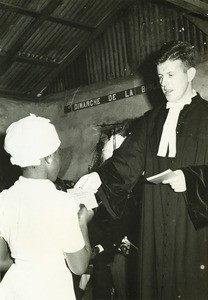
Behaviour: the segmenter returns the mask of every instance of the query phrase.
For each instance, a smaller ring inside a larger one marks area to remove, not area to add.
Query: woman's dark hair
[[[181,60],[186,68],[188,69],[195,66],[195,55],[194,46],[191,45],[187,42],[181,41],[175,40],[177,41],[171,41],[166,43],[162,45],[161,49],[157,52],[155,59],[156,66],[157,65],[163,63],[168,60],[173,60],[171,61],[177,60]]]

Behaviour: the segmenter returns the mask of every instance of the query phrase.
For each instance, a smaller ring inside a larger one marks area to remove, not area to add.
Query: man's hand
[[[92,172],[92,173],[82,176],[75,185],[74,187],[75,189],[79,188],[84,190],[87,191],[91,192],[96,193],[102,182],[101,181],[99,176],[97,172]]]
[[[165,180],[161,183],[165,184],[170,184],[171,188],[176,192],[182,192],[186,191],[186,183],[184,174],[181,170],[177,170],[173,172],[178,176],[173,177],[175,178]]]

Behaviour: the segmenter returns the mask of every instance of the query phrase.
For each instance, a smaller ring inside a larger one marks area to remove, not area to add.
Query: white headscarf
[[[4,143],[4,148],[11,156],[10,160],[13,165],[18,165],[21,167],[40,165],[41,161],[40,159],[45,157],[55,152],[59,147],[61,143],[55,128],[53,124],[50,123],[50,120],[42,117],[38,117],[34,114],[30,114],[30,116],[23,118],[18,121],[13,123],[7,128],[6,135]]]

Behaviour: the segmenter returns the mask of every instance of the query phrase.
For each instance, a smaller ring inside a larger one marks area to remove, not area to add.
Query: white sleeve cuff
[[[104,249],[100,244],[98,245],[94,246],[99,248],[99,253],[100,253],[105,250]]]

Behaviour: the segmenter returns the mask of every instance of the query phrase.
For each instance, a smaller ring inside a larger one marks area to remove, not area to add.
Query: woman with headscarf
[[[58,300],[71,300],[75,299],[72,277],[70,270],[76,274],[81,274],[85,272],[90,258],[91,249],[88,237],[87,224],[92,217],[93,212],[86,209],[86,207],[78,208],[73,198],[63,191],[57,190],[53,182],[57,178],[60,168],[60,157],[59,153],[60,141],[54,125],[47,119],[31,115],[9,125],[6,134],[4,148],[11,156],[11,163],[22,167],[22,174],[12,187],[0,193],[0,271],[7,271],[0,284],[0,300]],[[11,251],[11,259],[9,256]]]

